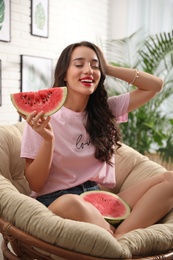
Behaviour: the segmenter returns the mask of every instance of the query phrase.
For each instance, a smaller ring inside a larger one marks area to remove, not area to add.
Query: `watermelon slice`
[[[131,210],[130,209],[129,205],[122,199],[118,196],[110,192],[104,191],[89,191],[81,194],[80,196],[82,196],[85,201],[89,202],[97,208],[103,216],[107,222],[108,222],[113,225],[119,224],[120,223],[129,216]]]
[[[22,92],[10,94],[11,100],[14,106],[17,110],[19,112],[24,115],[27,115],[33,111],[37,111],[37,113],[42,111],[44,112],[44,116],[48,116],[53,114],[60,109],[63,105],[66,99],[67,93],[67,87],[54,87],[56,88],[51,88],[40,90],[36,92]]]

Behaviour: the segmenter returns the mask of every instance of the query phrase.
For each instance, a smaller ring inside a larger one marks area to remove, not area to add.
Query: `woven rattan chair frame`
[[[81,260],[109,260],[113,258],[105,258],[95,257],[80,253],[61,248],[62,247],[54,246],[34,237],[26,233],[0,218],[0,231],[3,236],[2,244],[1,246],[4,260],[24,260],[29,259],[33,260],[35,259],[40,260],[44,260],[48,259],[49,260],[54,259],[50,256],[53,254],[65,259],[74,260],[80,259]],[[165,259],[169,260],[173,259],[173,250],[163,254],[155,256],[142,257],[138,256],[135,256],[131,259],[135,259],[146,260],[148,259],[152,260]],[[9,246],[10,243],[10,248]],[[123,259],[126,260],[128,259]]]

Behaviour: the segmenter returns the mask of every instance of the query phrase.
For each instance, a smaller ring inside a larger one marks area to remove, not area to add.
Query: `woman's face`
[[[79,46],[74,49],[72,53],[68,69],[65,77],[66,85],[68,88],[68,93],[76,93],[85,95],[89,95],[93,93],[97,87],[100,80],[101,74],[99,67],[99,61],[97,56],[95,52],[90,48],[83,46]]]

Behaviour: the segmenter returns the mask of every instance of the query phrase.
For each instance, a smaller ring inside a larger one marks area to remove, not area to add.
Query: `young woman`
[[[138,108],[154,97],[162,88],[162,80],[154,76],[135,69],[115,67],[107,64],[100,49],[95,45],[89,42],[84,41],[67,46],[60,56],[55,71],[55,81],[53,87],[67,86],[68,92],[67,98],[64,105],[60,110],[50,117],[43,117],[43,112],[37,114],[33,111],[26,119],[27,123],[24,132],[22,144],[21,156],[26,159],[26,165],[25,174],[32,191],[32,196],[45,205],[53,212],[61,217],[96,224],[107,230],[117,237],[133,229],[140,228],[144,228],[156,222],[168,212],[170,211],[173,205],[173,172],[168,172],[152,177],[131,188],[117,194],[129,204],[132,210],[128,218],[116,229],[105,221],[97,209],[89,203],[85,202],[79,195],[83,192],[89,190],[95,190],[99,189],[98,184],[111,188],[116,186],[114,158],[114,152],[117,148],[121,149],[120,134],[118,123],[126,121],[128,112]],[[104,87],[104,82],[106,74],[112,76],[133,84],[137,88],[131,92],[121,95],[109,98]]]

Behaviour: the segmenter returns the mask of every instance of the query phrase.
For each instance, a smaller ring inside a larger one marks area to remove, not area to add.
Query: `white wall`
[[[28,55],[44,57],[53,59],[53,64],[54,66],[61,51],[70,43],[82,40],[88,40],[97,43],[100,39],[105,40],[108,36],[110,31],[109,20],[109,12],[110,8],[109,4],[109,0],[49,0],[49,38],[44,38],[31,35],[31,0],[11,0],[11,42],[4,42],[0,41],[0,57],[2,68],[2,106],[0,106],[0,124],[9,124],[18,122],[19,117],[10,100],[10,93],[19,92],[20,88],[21,75],[20,72],[20,55]]]

